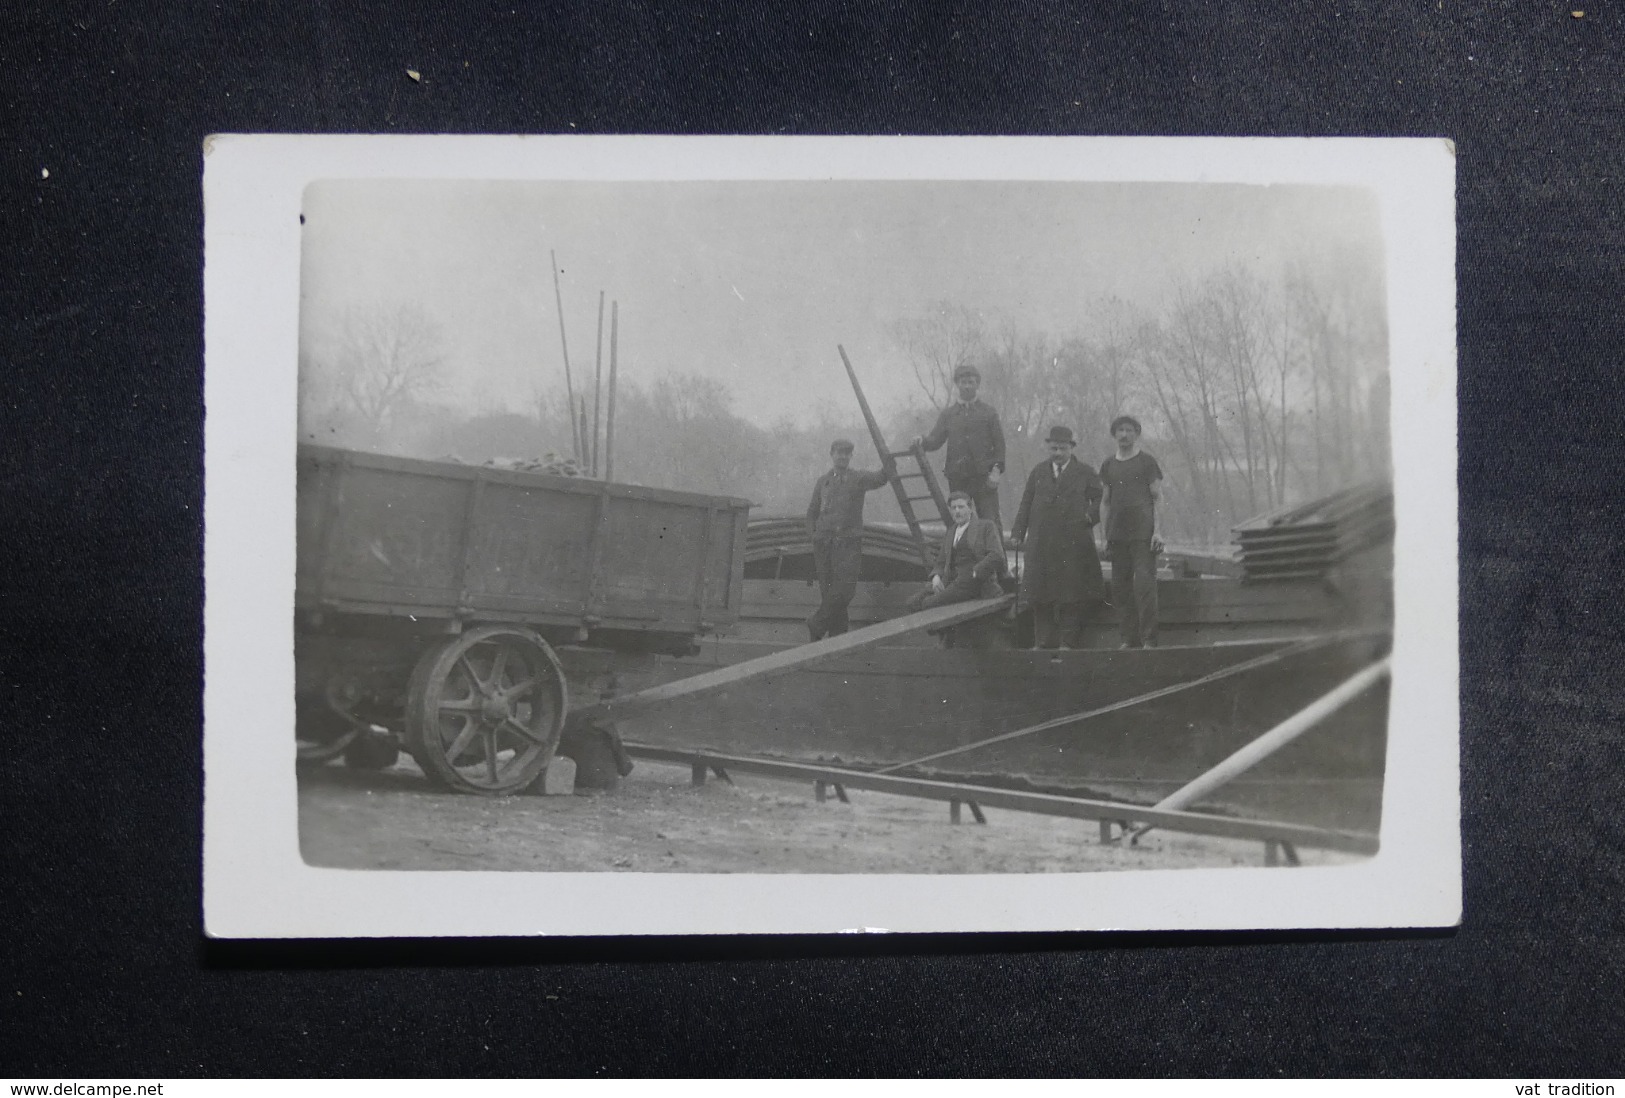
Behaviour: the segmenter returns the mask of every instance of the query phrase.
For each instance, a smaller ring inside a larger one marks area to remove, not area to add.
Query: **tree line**
[[[1059,336],[957,303],[943,302],[891,325],[892,359],[859,368],[904,370],[916,381],[919,398],[882,416],[882,428],[894,448],[928,429],[952,395],[952,372],[962,363],[976,364],[983,377],[982,398],[1001,412],[1009,459],[1000,508],[1011,519],[1026,472],[1044,457],[1043,436],[1057,422],[1077,432],[1079,458],[1096,464],[1112,451],[1108,425],[1117,414],[1133,414],[1144,424],[1143,446],[1158,458],[1166,477],[1161,527],[1167,539],[1194,545],[1223,545],[1235,523],[1268,510],[1389,474],[1387,336],[1381,289],[1351,263],[1339,280],[1317,279],[1296,268],[1271,281],[1241,267],[1226,269],[1175,290],[1164,308],[1153,312],[1112,298],[1083,305],[1070,332]],[[422,309],[401,307],[354,315],[337,338],[301,362],[301,437],[349,447],[479,464],[495,459],[570,456],[572,433],[563,387],[538,389],[527,410],[472,413],[449,406],[441,336]],[[828,466],[828,442],[843,435],[859,444],[858,466],[876,463],[853,398],[822,407],[811,422],[786,420],[763,427],[740,415],[729,387],[714,377],[672,374],[647,385],[621,384],[617,397],[614,477],[623,482],[745,497],[763,514],[801,514],[815,478]],[[901,521],[891,492],[870,495],[870,521]]]
[[[926,314],[897,322],[893,335],[928,402],[939,406],[950,399],[952,371],[963,362],[975,363],[984,377],[981,396],[999,410],[1005,426],[1011,473],[1018,477],[1044,458],[1043,437],[1054,423],[1071,427],[1079,438],[1078,457],[1096,464],[1113,451],[1108,425],[1118,414],[1133,414],[1144,426],[1142,445],[1157,457],[1166,477],[1161,526],[1168,537],[1194,544],[1223,544],[1235,524],[1250,517],[1356,483],[1390,476],[1387,335],[1381,285],[1362,279],[1352,264],[1345,278],[1329,286],[1294,268],[1273,283],[1244,268],[1230,268],[1176,290],[1166,308],[1155,314],[1111,298],[1082,309],[1075,331],[1060,338],[958,305],[943,302]]]

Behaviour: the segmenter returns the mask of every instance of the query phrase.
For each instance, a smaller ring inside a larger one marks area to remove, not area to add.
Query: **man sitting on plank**
[[[963,491],[955,491],[949,497],[949,509],[955,525],[945,533],[931,578],[931,588],[918,593],[909,602],[910,609],[915,611],[1003,595],[996,580],[1005,563],[1004,552],[997,527],[991,519],[977,518],[971,495]]]

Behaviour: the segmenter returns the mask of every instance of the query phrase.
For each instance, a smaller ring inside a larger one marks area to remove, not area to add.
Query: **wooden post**
[[[613,302],[611,306],[610,362],[605,429],[604,454],[604,479],[611,482],[614,478],[613,466],[615,431],[615,414],[617,383],[617,348],[618,302]]]
[[[814,785],[815,789],[815,798],[818,803],[825,803],[827,796],[827,789],[825,781],[815,781]]]
[[[582,441],[583,455],[579,463],[581,475],[586,476],[591,475],[588,453],[590,448],[586,398],[584,393],[579,399],[579,412],[578,416],[579,428],[579,436]]]
[[[694,763],[691,767],[691,785],[696,786],[702,786],[706,783],[707,777],[707,766],[703,763]]]
[[[961,802],[958,800],[950,800],[949,804],[950,824],[957,825],[961,823]]]
[[[552,266],[563,359],[567,389],[567,404],[572,431],[572,442],[574,455],[579,461],[582,457],[580,433],[577,429],[572,377],[569,363],[559,276],[555,253],[550,249],[550,259]]]
[[[970,800],[967,804],[972,814],[974,821],[978,824],[985,825],[987,822],[986,818],[978,803]]]
[[[838,783],[833,783],[833,788],[838,800],[842,803],[851,803],[843,784]]]
[[[601,413],[603,342],[605,292],[601,290],[598,311],[597,336],[597,349],[595,359],[595,379],[592,426],[592,439],[590,459],[590,471],[592,476],[597,477],[600,471],[600,455],[599,446],[601,426]]]

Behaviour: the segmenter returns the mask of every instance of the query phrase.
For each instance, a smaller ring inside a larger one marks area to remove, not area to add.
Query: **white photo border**
[[[1444,926],[1459,923],[1461,902],[1459,838],[1454,147],[1446,139],[304,136],[218,135],[204,141],[205,458],[204,917],[209,936],[227,938],[784,933],[1349,928]],[[1385,243],[1396,511],[1394,664],[1379,854],[1346,866],[979,875],[557,873],[346,870],[309,867],[299,853],[295,772],[291,764],[296,430],[302,192],[308,182],[337,178],[475,180],[986,180],[1354,185],[1371,189],[1378,199]]]

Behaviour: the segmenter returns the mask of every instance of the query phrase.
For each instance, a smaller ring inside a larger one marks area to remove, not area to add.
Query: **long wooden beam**
[[[561,341],[561,346],[567,390],[568,417],[571,423],[573,454],[579,461],[582,456],[582,440],[576,418],[576,406],[568,352],[559,276],[555,252],[550,249],[550,261],[552,268]]]
[[[943,606],[906,615],[838,635],[629,694],[605,699],[582,711],[587,717],[611,719],[664,702],[713,692],[751,678],[807,665],[820,660],[867,647],[912,632],[929,629],[941,629],[1004,610],[1014,598],[1010,595]]]
[[[1199,801],[1253,767],[1354,700],[1391,674],[1392,656],[1387,656],[1362,670],[1312,703],[1278,724],[1157,803],[1158,810],[1180,811]],[[1135,841],[1156,824],[1147,823],[1130,838]]]
[[[1339,831],[1279,821],[1254,820],[1172,810],[1132,804],[881,774],[873,772],[760,758],[690,751],[629,742],[623,746],[634,757],[804,781],[838,783],[841,787],[951,802],[970,802],[982,806],[1086,820],[1137,823],[1173,831],[1244,840],[1283,843],[1363,855],[1375,855],[1379,846],[1378,835]]]
[[[1183,810],[1254,766],[1346,705],[1391,674],[1392,657],[1388,656],[1365,668],[1315,701],[1255,739],[1158,803],[1157,807],[1172,810]]]

